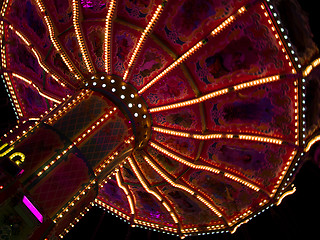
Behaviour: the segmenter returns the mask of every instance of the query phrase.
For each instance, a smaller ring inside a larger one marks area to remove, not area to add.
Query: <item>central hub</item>
[[[122,78],[118,76],[113,75],[109,75],[105,73],[98,73],[93,75],[90,79],[86,81],[85,86],[90,89],[94,91],[102,93],[106,97],[112,101],[124,114],[129,120],[132,125],[135,137],[135,141],[136,147],[140,149],[145,147],[151,135],[151,118],[149,113],[147,104],[141,96],[139,96],[137,90],[131,84],[124,82]]]

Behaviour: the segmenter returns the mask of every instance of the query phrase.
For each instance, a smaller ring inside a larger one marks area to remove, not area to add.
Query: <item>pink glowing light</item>
[[[42,215],[30,201],[26,196],[24,196],[22,202],[23,200],[23,202],[36,218],[42,223],[43,221],[43,217]]]

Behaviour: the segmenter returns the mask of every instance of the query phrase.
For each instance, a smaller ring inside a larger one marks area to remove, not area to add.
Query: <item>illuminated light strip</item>
[[[75,197],[73,201],[72,201],[64,208],[59,212],[53,220],[54,223],[57,223],[63,216],[65,214],[73,207],[75,206],[75,203],[79,201],[91,188],[95,183],[95,180],[92,180],[85,188],[79,191],[77,196]]]
[[[157,200],[161,202],[163,200],[161,196],[154,191],[150,190],[150,189],[140,174],[137,168],[136,164],[134,164],[133,159],[130,157],[126,158],[128,159],[130,165],[137,177],[140,182],[145,190],[149,193],[153,195],[157,198]]]
[[[251,214],[253,213],[249,208],[248,210],[239,216],[239,215],[234,217],[234,219],[232,221],[230,226],[232,226],[232,224],[236,224],[240,220],[247,217]],[[266,202],[268,201],[266,200],[265,200]],[[260,203],[259,205],[261,206]]]
[[[41,12],[41,13],[45,14],[44,19],[46,23],[47,27],[49,31],[50,39],[55,48],[60,55],[62,59],[68,68],[71,73],[74,73],[75,77],[79,80],[81,78],[79,74],[74,72],[76,72],[76,71],[75,67],[72,64],[70,60],[62,49],[60,44],[56,37],[55,30],[55,29],[53,26],[53,24],[50,18],[47,14],[46,8],[41,0],[37,0],[37,4]]]
[[[38,171],[37,176],[38,177],[39,177],[55,164],[58,160],[73,148],[74,146],[72,143],[71,145],[61,153],[53,160],[50,163],[43,167],[43,169]]]
[[[263,3],[259,6],[261,6],[261,8],[264,12],[265,17],[268,18],[268,22],[271,27],[271,29],[276,39],[278,44],[281,49],[281,50],[284,54],[287,52],[277,31],[275,27],[267,10],[266,9],[265,5]],[[289,67],[293,68],[291,72],[294,74],[296,73],[295,67],[293,65],[288,55],[286,54],[285,57],[285,58],[288,62]]]
[[[284,142],[280,139],[265,137],[256,136],[246,135],[239,135],[239,139],[243,140],[254,141],[262,142],[271,143],[275,144],[280,145]]]
[[[119,153],[120,150],[121,152],[121,147],[123,147],[123,144],[121,144],[115,151],[110,154],[112,155],[110,155],[97,166],[94,170],[95,175],[99,174],[110,162],[114,160]],[[125,140],[124,141],[125,145],[129,144],[134,140],[134,136],[130,136],[132,137],[129,137]]]
[[[10,93],[10,100],[12,100],[13,107],[15,111],[17,117],[23,117],[23,113],[20,104],[16,95],[12,84],[9,76],[7,72],[5,72],[3,73],[7,87]]]
[[[294,103],[295,107],[294,111],[295,115],[295,138],[296,142],[295,143],[298,147],[299,143],[299,101],[298,84],[298,80],[295,80],[294,83],[295,88],[294,89],[295,94],[294,97]]]
[[[240,183],[248,187],[249,188],[253,189],[253,190],[258,192],[259,190],[260,192],[260,188],[255,186],[252,184],[248,183],[248,182],[243,180],[240,178],[228,173],[224,173],[224,176],[232,180]]]
[[[15,73],[12,73],[13,76],[29,84],[30,85],[32,85],[35,89],[36,87],[37,92],[42,96],[47,99],[57,103],[59,104],[62,102],[60,101],[55,98],[51,97],[48,95],[42,92],[39,87],[30,80],[29,80],[22,76]]]
[[[38,220],[41,224],[43,221],[43,217],[42,215],[38,210],[26,196],[23,196],[22,203],[23,201],[23,203],[31,212]]]
[[[62,238],[63,238],[63,237],[71,228],[75,227],[75,226],[80,220],[84,215],[85,213],[86,212],[90,210],[90,206],[94,206],[94,204],[92,201],[89,206],[88,204],[88,207],[86,207],[85,206],[84,211],[83,211],[78,214],[82,216],[75,217],[72,222],[71,220],[69,226],[68,225],[60,235],[59,233],[59,237]]]
[[[274,75],[274,76],[263,78],[255,80],[240,84],[234,86],[234,89],[235,91],[240,90],[245,88],[254,86],[272,82],[280,80],[280,75]]]
[[[209,226],[205,227],[209,230],[213,230],[226,228],[225,227],[225,225],[224,224],[220,224],[220,225]],[[187,229],[184,230],[189,230],[189,231],[193,229],[191,228]]]
[[[3,18],[5,14],[8,6],[8,4],[10,0],[5,0],[7,1],[3,2],[1,10],[1,15]]]
[[[264,84],[280,80],[280,75],[275,75],[273,76],[259,79],[240,84],[235,85],[232,90],[228,88],[221,89],[205,95],[201,97],[177,103],[149,109],[150,113],[168,110],[179,108],[196,104],[203,102],[209,99],[210,99],[223,95],[232,91],[238,91],[246,88]]]
[[[191,227],[193,228],[189,228],[181,229],[182,234],[183,233],[195,233],[200,231],[204,231],[204,228],[202,227]],[[212,231],[212,230],[216,230],[225,229],[225,225],[221,224],[212,226],[207,226],[205,230]],[[189,235],[185,235],[183,236],[187,236]],[[203,235],[205,234],[203,233],[202,233]]]
[[[203,165],[200,165],[192,163],[168,151],[157,144],[151,141],[149,141],[149,145],[159,151],[170,157],[175,160],[187,166],[192,168],[197,169],[203,170],[215,173],[215,174],[219,174],[220,172],[221,171],[215,168]]]
[[[114,160],[119,153],[120,152],[116,151],[114,152],[105,159],[94,171],[95,175],[97,176],[107,165],[108,164],[113,160]]]
[[[35,126],[29,126],[29,128],[26,132],[25,130],[23,131],[21,136],[17,135],[15,140],[11,140],[10,143],[11,146],[13,146],[18,143],[24,139],[24,137],[25,137],[30,133],[34,131],[40,124],[41,123],[37,121],[40,119],[35,119],[36,121],[34,125]],[[14,131],[10,130],[11,133]],[[18,128],[18,126],[15,127]]]
[[[292,194],[296,191],[296,187],[295,187],[291,190],[290,190],[283,194],[277,202],[276,204],[277,206],[281,204],[282,200],[287,196]]]
[[[158,127],[152,127],[152,128],[154,131],[170,135],[177,136],[181,137],[190,138],[201,140],[215,139],[222,138],[223,138],[223,135],[221,134],[209,134],[205,135],[199,134],[195,134],[186,132],[171,130]]]
[[[34,126],[32,126],[30,125],[27,131],[25,130],[23,130],[21,135],[17,135],[15,140],[11,140],[10,143],[12,145],[13,145],[19,142],[23,139],[30,133],[34,131],[40,124],[41,122],[38,121],[42,118],[43,118],[43,113],[42,115],[41,113],[40,118],[30,118],[27,120],[31,121],[35,121]],[[53,105],[55,106],[49,108],[50,111],[57,107],[57,104]],[[46,117],[49,114],[48,111],[45,111]],[[27,121],[25,120],[24,119],[23,124]],[[16,128],[20,127],[17,124]],[[11,133],[14,131],[10,130],[10,134]],[[6,134],[3,136],[7,137]],[[69,97],[69,95],[66,96]],[[65,100],[65,98],[62,99]]]
[[[72,1],[73,11],[73,23],[77,39],[78,42],[80,47],[80,50],[89,73],[91,73],[94,71],[92,65],[91,61],[89,58],[82,34],[79,21],[79,5],[78,0],[74,0]]]
[[[140,220],[134,219],[134,223],[138,225],[140,225],[151,228],[155,229],[159,229],[163,231],[172,232],[177,233],[177,229],[172,227],[164,226],[162,226],[158,224],[150,222],[148,222]]]
[[[179,221],[176,215],[173,211],[173,210],[159,194],[149,188],[149,187],[141,175],[138,169],[138,168],[131,157],[126,158],[128,159],[129,163],[135,174],[145,190],[150,194],[151,194],[157,198],[162,204],[166,209],[171,216],[175,223],[179,224]]]
[[[178,188],[182,190],[187,192],[192,195],[196,195],[196,198],[202,202],[205,205],[213,212],[219,217],[220,217],[224,216],[210,203],[201,196],[197,194],[191,189],[187,187],[180,184],[175,183],[170,177],[159,169],[145,154],[143,157],[146,162],[163,178],[171,185],[176,188]]]
[[[51,124],[55,121],[56,121],[61,117],[67,112],[74,107],[78,105],[76,104],[81,101],[85,98],[90,94],[93,93],[89,90],[82,90],[82,92],[80,92],[76,99],[73,100],[71,104],[69,101],[68,105],[63,107],[63,110],[59,110],[57,115],[55,113],[52,119],[51,117],[44,123]]]
[[[95,123],[90,125],[90,127],[89,127],[84,131],[76,137],[73,143],[73,145],[79,145],[88,135],[93,133],[94,131],[95,133],[96,128],[98,128],[100,124],[103,125],[104,121],[106,121],[108,119],[116,112],[117,108],[115,106],[114,108],[109,110],[108,112],[98,119]]]
[[[3,45],[3,40],[5,39],[4,37],[5,33],[4,28],[4,23],[2,20],[0,23],[0,39],[1,55],[1,64],[3,68],[6,68],[7,67],[6,62],[7,61],[6,58],[6,47],[4,43]]]
[[[226,170],[222,170],[208,166],[195,164],[188,161],[174,154],[163,148],[157,144],[151,141],[149,141],[149,145],[162,153],[179,162],[185,165],[194,169],[198,169],[218,174],[225,171]],[[260,191],[259,187],[241,178],[229,173],[225,172],[224,176],[230,179],[246,186],[247,187],[252,189],[256,191]]]
[[[105,42],[104,47],[105,51],[104,55],[105,61],[105,70],[107,74],[111,74],[111,32],[112,22],[112,18],[116,5],[116,0],[112,0],[110,3],[106,19],[105,32]]]
[[[36,0],[38,6],[41,12],[45,12],[46,10],[46,9],[42,1],[43,0]]]
[[[78,214],[82,216],[74,219],[78,222],[79,222],[79,219],[77,218],[81,218],[80,219],[84,216],[86,212],[90,211],[90,209],[92,205],[92,202],[91,205],[88,206],[84,208],[85,209],[81,212],[79,213],[81,214]],[[60,236],[59,237],[62,239],[64,236],[65,235],[68,233],[69,233],[70,227],[66,227],[62,233],[58,235]],[[72,223],[70,223],[69,226],[74,227],[74,224]]]
[[[12,25],[9,25],[9,29],[10,29],[15,32],[16,36],[17,34],[19,38],[28,46],[32,45],[31,44],[31,42],[27,39],[18,31],[14,29]]]
[[[50,39],[58,53],[59,53],[63,61],[66,65],[71,73],[73,73],[78,81],[81,77],[80,78],[79,74],[74,73],[76,72],[75,68],[72,64],[70,60],[62,49],[59,42],[58,41],[55,36],[56,36],[54,28],[49,16],[45,15],[44,18],[49,31]]]
[[[144,92],[149,88],[156,82],[165,75],[179,65],[186,59],[201,47],[205,44],[204,41],[200,41],[180,57],[173,63],[158,75],[158,76],[153,79],[141,89],[137,92],[141,95]],[[217,27],[211,32],[211,35],[214,36],[219,32],[220,32],[233,22],[238,14],[240,14],[246,11],[246,7],[241,7],[236,14],[235,14],[231,16]]]
[[[36,173],[37,177],[39,177],[46,171],[51,167],[64,155],[70,150],[74,147],[74,144],[71,144],[70,146],[61,153],[53,160],[48,164],[41,169],[43,170],[39,170],[37,174]],[[32,126],[29,127],[31,130],[27,133],[24,134],[25,137],[29,132],[33,131],[33,129],[39,125],[39,122],[35,122],[35,125],[32,129]]]
[[[32,121],[39,121],[41,119],[39,118],[30,118],[27,120]]]
[[[309,75],[313,69],[317,67],[320,63],[320,58],[319,58],[315,60],[311,63],[311,64],[307,66],[303,72],[303,77],[305,77]]]
[[[97,197],[95,200],[96,205],[97,204],[98,204],[106,209],[110,211],[127,220],[128,221],[129,221],[131,217],[114,208],[110,206],[104,202],[100,200]]]
[[[47,66],[43,62],[41,56],[40,58],[40,54],[31,44],[30,46],[31,50],[37,59],[38,63],[45,72],[51,75],[52,78],[60,84],[60,85],[64,87],[66,86],[65,83],[62,82],[61,77],[60,77],[55,73],[52,70],[50,71]],[[12,25],[9,25],[9,29],[10,29],[14,32],[15,32],[18,37],[25,43],[30,43],[30,41],[22,34],[17,30],[16,31]]]
[[[277,182],[272,191],[272,195],[271,193],[270,197],[273,197],[276,193],[286,174],[297,152],[296,150],[293,150],[289,158],[287,163],[286,164],[279,177]]]
[[[233,15],[229,17],[217,27],[211,32],[211,36],[215,36],[216,35],[221,31],[227,26],[231,24],[235,19],[235,18]]]
[[[244,6],[239,9],[238,9],[237,13],[234,14],[229,17],[217,27],[211,32],[211,36],[215,36],[219,33],[229,25],[236,19],[236,16],[241,14],[245,12],[246,10],[246,8]]]
[[[2,48],[6,47],[1,44],[3,44],[4,30],[4,22],[2,21],[0,21],[0,46],[2,51]]]
[[[133,65],[137,57],[137,55],[140,51],[149,33],[150,33],[159,17],[163,9],[163,5],[161,4],[159,4],[157,8],[147,26],[144,30],[139,39],[137,44],[131,56],[127,69],[124,74],[123,79],[124,80],[126,80],[127,77],[130,69]]]
[[[118,185],[124,192],[126,196],[130,207],[131,213],[131,214],[135,214],[135,209],[133,200],[129,193],[129,191],[122,183],[121,178],[120,180],[120,175],[119,171],[116,171],[116,180]]]
[[[319,141],[320,141],[320,135],[316,136],[309,141],[307,145],[304,149],[304,152],[308,152],[313,145],[314,144]]]
[[[236,226],[235,227],[232,231],[229,232],[232,234],[234,234],[239,227],[244,224],[249,222],[249,219],[246,220],[240,223]]]
[[[185,132],[172,130],[156,127],[151,127],[154,131],[170,135],[188,138],[191,138],[199,140],[220,139],[236,139],[252,141],[265,142],[280,145],[283,143],[283,140],[275,138],[257,136],[253,135],[232,134],[196,134]]]
[[[148,83],[141,89],[137,92],[140,94],[141,94],[144,92],[154,84],[160,79],[172,70],[179,65],[196,51],[200,48],[205,44],[203,41],[199,41],[199,42],[185,53],[174,62],[170,65],[163,71],[157,76]]]

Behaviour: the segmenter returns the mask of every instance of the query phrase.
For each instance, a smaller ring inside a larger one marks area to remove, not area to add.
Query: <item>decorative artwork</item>
[[[196,107],[188,109],[181,109],[178,111],[174,111],[158,113],[154,114],[154,122],[159,125],[170,127],[178,129],[189,129],[197,131],[197,130],[201,129],[201,121],[199,111],[200,110]]]
[[[87,27],[88,30],[86,35],[88,42],[91,45],[90,50],[91,48],[94,63],[97,69],[102,72],[104,71],[104,58],[103,51],[104,45],[103,47],[104,41],[104,28],[105,28],[104,24],[100,24],[102,25],[92,25]]]
[[[189,66],[196,73],[195,78],[201,90],[205,92],[213,91],[219,88],[228,87],[249,79],[253,79],[282,72],[285,69],[290,71],[289,68],[282,59],[284,56],[272,32],[267,26],[269,23],[264,20],[262,16],[263,12],[258,10],[256,14],[243,16],[240,21],[233,25],[231,31],[225,32],[215,39],[207,43],[205,48],[200,49],[191,59]]]
[[[188,174],[188,180],[197,187],[198,187],[202,190],[207,190],[216,204],[223,209],[224,213],[231,217],[235,214],[242,211],[248,207],[249,205],[254,204],[255,199],[257,198],[259,194],[251,189],[242,186],[231,181],[220,181],[218,176],[208,172],[198,171],[191,171],[193,172]]]
[[[132,53],[132,49],[133,49],[137,40],[137,37],[134,30],[130,29],[130,30],[127,29],[121,25],[117,25],[119,26],[114,36],[115,41],[114,48],[113,59],[114,63],[113,67],[113,71],[117,74],[121,76],[124,74],[125,68],[126,65],[129,60],[130,53]]]
[[[168,63],[172,61],[172,56],[164,49],[159,46],[156,41],[152,39],[148,39],[146,43],[149,47],[147,48],[142,48],[140,56],[137,60],[130,81],[137,89],[139,89],[146,84],[155,77],[162,71],[164,70]]]
[[[290,79],[284,79],[271,85],[273,86],[263,86],[259,87],[254,90],[247,90],[219,97],[216,102],[206,103],[206,108],[210,109],[207,114],[210,125],[209,129],[212,131],[229,131],[240,132],[238,127],[243,126],[241,132],[254,133],[258,133],[276,137],[279,136],[286,139],[292,139],[294,132],[294,121],[293,112],[290,107],[293,103],[289,96],[293,94],[293,89],[294,87]]]
[[[39,81],[42,77],[43,73],[40,67],[36,58],[29,49],[16,38],[13,38],[13,44],[9,44],[9,51],[11,52],[15,52],[10,59],[12,62],[11,66],[12,70],[16,68],[18,72],[22,72],[25,74],[29,74],[34,78]]]
[[[99,163],[107,157],[112,151],[115,148],[121,144],[128,133],[127,127],[122,118],[117,117],[112,121],[108,122],[104,124],[100,131],[96,132],[90,139],[82,144],[80,144],[79,148],[86,158],[94,168]]]
[[[231,41],[223,50],[213,55],[206,58],[203,64],[196,62],[197,73],[201,75],[201,80],[206,84],[210,84],[217,79],[229,74],[234,73],[238,71],[249,71],[252,65],[258,62],[258,54],[256,54],[256,49],[254,49],[253,44],[248,37],[245,36],[239,39]]]
[[[186,77],[181,69],[175,69],[170,75],[164,78],[154,85],[145,95],[145,99],[150,107],[168,104],[190,98],[190,96],[194,96],[194,92],[187,82]]]
[[[188,157],[195,157],[197,150],[198,144],[196,140],[184,138],[179,138],[171,136],[167,136],[163,134],[159,133],[155,133],[154,136],[155,141],[156,141],[169,148],[169,149],[173,149],[178,152],[178,153]]]
[[[105,201],[112,202],[113,205],[127,212],[131,211],[130,210],[129,204],[126,200],[126,198],[125,194],[123,190],[117,187],[117,184],[115,180],[111,180],[111,181],[104,185],[102,189],[99,192],[98,198],[101,199],[105,199]]]

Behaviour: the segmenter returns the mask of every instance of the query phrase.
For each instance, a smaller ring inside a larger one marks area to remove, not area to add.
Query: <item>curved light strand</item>
[[[79,21],[79,2],[78,0],[74,0],[72,1],[73,13],[73,23],[76,35],[80,48],[81,53],[83,57],[86,67],[90,74],[94,72],[91,61],[87,52],[87,51],[82,34]]]
[[[192,163],[170,152],[157,144],[151,141],[149,143],[150,146],[164,154],[173,159],[191,168],[196,169],[202,170],[214,173],[215,174],[220,174],[224,172],[223,175],[227,178],[228,178],[256,191],[260,191],[260,188],[256,185],[244,180],[241,178],[227,172],[222,171],[222,170],[209,166],[208,166],[197,164]]]
[[[158,168],[148,157],[144,154],[143,158],[155,171],[171,185],[176,188],[178,188],[194,196],[199,200],[205,205],[214,213],[219,217],[223,217],[223,216],[218,209],[201,196],[188,187],[185,186],[180,184],[175,183],[169,176]]]
[[[125,81],[129,73],[130,69],[133,65],[137,57],[137,55],[140,51],[142,48],[145,41],[148,36],[148,35],[152,30],[152,29],[159,17],[163,9],[163,5],[161,4],[159,4],[157,8],[147,26],[142,33],[139,40],[130,58],[128,66],[124,74],[123,79]]]
[[[43,12],[44,16],[45,17],[43,17],[47,26],[49,33],[50,39],[53,45],[57,51],[60,55],[63,61],[66,65],[71,73],[73,73],[76,79],[79,80],[81,77],[78,72],[75,68],[73,64],[71,62],[69,58],[65,52],[62,48],[60,44],[58,39],[56,38],[56,34],[55,29],[51,20],[50,16],[49,16],[45,7],[42,1],[41,0],[37,0],[37,4],[42,14]]]
[[[44,63],[40,54],[31,44],[29,40],[22,34],[11,25],[9,25],[9,29],[16,33],[17,36],[29,47],[30,47],[32,52],[36,58],[40,66],[46,73],[50,74],[53,79],[58,82],[61,86],[65,87],[66,86],[63,82],[68,82],[60,80],[62,79],[62,78],[58,76],[59,75],[55,73],[47,67],[45,63]],[[68,83],[68,84],[73,87],[73,86]]]
[[[141,89],[140,89],[138,93],[141,94],[144,92],[154,84],[160,79],[176,67],[180,65],[183,62],[196,51],[202,47],[207,41],[206,37],[205,39],[204,39],[200,41],[187,51],[180,57],[170,65],[163,71],[157,76],[148,83]],[[228,18],[218,26],[211,32],[211,36],[215,36],[223,30],[233,22],[239,14],[242,14],[246,9],[245,7],[241,7],[236,13]]]
[[[235,134],[220,134],[222,133],[214,134],[196,134],[180,131],[173,130],[157,127],[151,127],[154,131],[170,135],[182,137],[187,138],[191,138],[199,140],[223,139],[236,139],[252,141],[263,142],[271,143],[279,145],[283,144],[283,140],[275,138],[265,137],[253,135]]]
[[[135,174],[145,190],[150,194],[151,194],[156,197],[157,200],[162,203],[163,207],[164,206],[171,216],[175,223],[179,223],[179,221],[176,215],[173,210],[167,202],[157,193],[149,188],[148,184],[145,181],[141,175],[136,164],[132,158],[130,157],[126,158],[128,159],[129,163]]]
[[[120,176],[120,172],[118,170],[116,173],[116,180],[118,185],[124,192],[127,198],[130,208],[131,213],[132,215],[136,213],[135,212],[134,202],[130,194],[129,195],[129,191],[122,183],[122,181]]]
[[[30,80],[29,80],[26,78],[18,74],[14,73],[12,73],[12,77],[13,76],[33,86],[41,96],[49,100],[59,104],[62,102],[56,98],[50,96],[42,92],[40,88],[34,83]]]
[[[154,113],[152,112],[157,112],[174,109],[188,106],[200,103],[208,100],[225,94],[233,91],[237,91],[250,87],[268,83],[280,80],[280,75],[274,75],[274,76],[262,78],[247,82],[235,85],[233,88],[226,88],[219,90],[213,92],[200,97],[194,99],[181,102],[163,106],[153,108],[149,109],[149,112]]]
[[[112,0],[110,3],[106,19],[105,32],[105,43],[104,47],[105,55],[104,54],[105,62],[105,69],[106,73],[111,74],[111,35],[112,19],[113,15],[116,5],[116,0]]]

